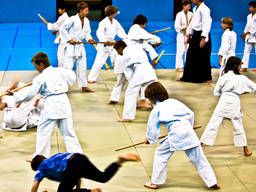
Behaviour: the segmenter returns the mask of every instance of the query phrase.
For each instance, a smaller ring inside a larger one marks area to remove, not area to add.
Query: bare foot
[[[121,165],[122,164],[125,162],[130,161],[141,161],[140,157],[136,154],[132,153],[126,153],[128,154],[123,154],[118,156],[118,159],[116,163]]]
[[[239,72],[246,72],[247,70],[247,68],[243,68],[239,70],[241,71]]]
[[[158,185],[156,185],[150,182],[148,182],[144,184],[144,188],[145,187],[152,189],[158,189]]]
[[[119,102],[117,101],[110,101],[112,100],[108,101],[108,104],[117,104]]]
[[[212,83],[212,80],[207,80],[206,83]]]
[[[152,109],[153,107],[149,104],[145,101],[147,100],[140,100],[140,101],[136,108],[139,109]]]
[[[95,91],[88,87],[82,87],[82,92],[95,92]]]
[[[253,70],[252,68],[252,71],[256,71],[255,67]]]
[[[245,146],[244,149],[244,155],[247,156],[251,156],[252,154],[253,153],[249,151],[247,146]]]
[[[2,139],[4,137],[0,135],[0,139]]]
[[[176,79],[176,81],[182,81],[181,78],[177,78],[179,79]]]
[[[88,83],[93,84],[96,82],[94,81],[88,81]]]
[[[220,189],[220,185],[218,183],[214,185],[208,188],[215,190],[216,190]]]
[[[178,69],[177,67],[176,72],[183,72],[183,69],[179,68]]]
[[[119,122],[131,122],[133,120],[127,119],[122,118],[117,121]]]
[[[91,192],[102,192],[102,189],[98,188],[94,189],[91,189]]]
[[[34,158],[28,158],[24,161],[31,163],[29,162],[32,162],[32,159]]]

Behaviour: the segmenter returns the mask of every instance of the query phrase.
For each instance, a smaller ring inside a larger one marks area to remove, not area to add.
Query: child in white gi
[[[25,101],[17,105],[14,104],[14,97],[10,95],[0,98],[0,110],[3,110],[4,114],[4,120],[2,124],[2,128],[5,130],[12,131],[25,131],[29,128],[32,128],[37,126],[39,122],[40,116],[41,111],[43,106],[42,105],[42,100],[44,100],[39,97],[34,97],[27,101]],[[18,78],[14,78],[12,85],[9,87],[7,91],[10,92],[14,89],[22,86],[26,84],[19,82],[21,80]],[[19,89],[19,94],[26,94],[29,88],[27,87],[26,87],[20,90]]]
[[[169,132],[167,136],[160,142],[161,145],[156,149],[155,153],[152,177],[151,182],[147,182],[144,186],[149,188],[156,189],[158,188],[158,185],[164,184],[166,180],[167,163],[169,159],[175,151],[184,151],[197,170],[199,174],[207,186],[212,189],[219,189],[220,187],[217,181],[213,170],[207,159],[204,154],[198,138],[196,134],[193,129],[194,117],[194,113],[185,105],[179,101],[174,99],[169,99],[167,91],[159,82],[154,82],[147,87],[145,93],[146,98],[150,100],[153,105],[155,105],[149,116],[148,123],[146,144],[153,144],[157,142],[160,132],[160,124],[164,124]]]
[[[110,99],[111,100],[107,103],[110,104],[116,104],[118,103],[120,99],[121,93],[125,84],[127,80],[124,73],[124,68],[123,66],[124,60],[122,55],[119,55],[115,49],[114,48],[112,52],[111,53],[111,57],[110,55],[112,65],[114,65],[114,72],[117,76],[117,82],[112,91]]]
[[[235,56],[235,52],[236,46],[237,36],[235,32],[233,30],[233,21],[231,18],[225,17],[226,18],[222,18],[221,28],[225,31],[224,32],[222,36],[221,46],[218,53],[219,57],[219,66],[221,66],[219,74],[221,76],[225,67],[225,65],[227,61],[230,56]]]
[[[183,58],[184,52],[186,56],[186,53],[188,48],[188,44],[186,42],[186,31],[189,24],[191,20],[193,15],[192,12],[188,11],[191,9],[191,1],[187,0],[186,0],[182,2],[183,8],[183,10],[178,13],[177,13],[174,26],[177,33],[177,45],[176,50],[177,48],[176,59],[176,71],[178,72],[182,72],[183,65]]]
[[[86,18],[89,12],[89,8],[87,4],[83,2],[81,2],[77,4],[77,8],[78,14],[75,15],[71,17],[62,25],[60,29],[60,33],[65,41],[66,43],[64,51],[65,56],[64,57],[64,67],[70,69],[74,68],[73,67],[75,61],[76,62],[77,72],[78,86],[82,88],[82,92],[95,92],[87,86],[87,71],[86,54],[85,49],[83,44],[79,43],[80,42],[84,39],[86,39],[91,44],[95,43],[90,34],[91,30],[88,18]]]
[[[244,42],[245,42],[244,55],[242,61],[243,63],[241,67],[240,71],[247,71],[247,70],[249,63],[249,59],[252,48],[254,47],[256,54],[256,1],[251,1],[249,4],[249,11],[252,13],[247,16],[247,23],[244,32],[245,33],[240,36],[242,37]]]
[[[75,73],[71,70],[62,68],[55,68],[50,66],[48,57],[44,52],[39,52],[32,58],[32,62],[37,70],[40,74],[33,79],[33,84],[28,88],[30,88],[26,94],[14,93],[14,97],[17,104],[23,101],[29,100],[36,95],[40,93],[44,99],[44,105],[43,109],[41,113],[39,124],[37,130],[36,151],[33,157],[39,154],[48,157],[50,154],[50,141],[52,132],[56,123],[62,135],[68,152],[75,153],[82,153],[82,150],[73,128],[72,112],[70,103],[66,93],[68,90],[68,85],[72,85],[76,79]],[[29,162],[32,159],[28,159]]]
[[[54,43],[59,44],[57,53],[58,63],[58,67],[62,67],[64,62],[64,51],[65,43],[62,38],[59,32],[59,30],[61,26],[65,21],[69,19],[69,17],[64,6],[60,6],[58,9],[58,14],[59,12],[60,16],[56,22],[54,23],[49,23],[43,18],[41,18],[43,22],[47,25],[49,31],[50,29],[55,36],[56,34],[56,37]]]
[[[215,141],[218,129],[225,117],[231,120],[233,127],[234,145],[239,147],[243,147],[244,153],[245,156],[249,156],[253,154],[248,150],[247,145],[247,141],[245,132],[242,123],[242,116],[241,111],[240,100],[239,95],[246,93],[256,93],[256,84],[245,76],[239,74],[240,67],[242,63],[239,57],[231,56],[228,60],[224,69],[224,75],[219,78],[214,91],[214,95],[220,98],[218,103],[210,120],[205,130],[200,139],[201,143],[208,145],[213,145]]]
[[[124,30],[120,24],[115,18],[119,9],[114,6],[111,5],[106,7],[104,11],[106,16],[99,24],[96,34],[100,42],[107,42],[107,44],[98,44],[97,47],[97,54],[94,63],[90,72],[88,76],[88,82],[91,83],[95,83],[99,75],[101,69],[104,64],[111,53],[113,49],[114,41],[116,35],[122,39],[126,39],[127,35]]]
[[[140,14],[136,16],[133,22],[133,24],[129,30],[128,35],[128,45],[139,45],[147,43],[153,46],[154,47],[161,45],[161,40],[158,36],[150,34],[150,33],[145,30],[148,20],[147,19],[145,16]],[[142,86],[142,90],[140,90],[141,98],[139,103],[138,104],[137,108],[152,108],[152,106],[146,102],[146,98],[144,96],[144,92],[145,88],[146,87]],[[156,64],[153,60],[153,66],[154,68]],[[150,50],[152,50],[151,47]]]
[[[148,84],[152,82],[157,80],[157,78],[154,70],[150,64],[147,55],[145,51],[147,51],[154,62],[158,55],[155,51],[152,46],[146,43],[140,44],[135,44],[127,46],[125,42],[121,40],[116,42],[114,47],[118,53],[118,54],[123,55],[124,63],[124,72],[129,84],[126,91],[125,96],[123,115],[123,118],[120,119],[119,122],[131,122],[135,118],[136,110],[137,97],[141,88],[141,92],[144,98],[144,91]]]

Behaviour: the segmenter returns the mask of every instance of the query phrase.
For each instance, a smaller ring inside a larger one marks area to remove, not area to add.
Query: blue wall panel
[[[16,22],[14,23],[23,22],[38,22],[41,20],[40,19],[37,15],[39,12],[47,21],[52,22],[56,20],[56,1],[54,0],[13,0],[9,1],[5,0],[0,0],[0,22],[3,23],[9,23]]]
[[[173,0],[163,0],[159,1],[155,0],[112,0],[112,4],[119,8],[120,12],[120,13],[117,17],[118,20],[123,21],[133,21],[136,15],[141,14],[145,15],[148,19],[150,21],[168,21],[173,20],[173,4],[174,6]]]
[[[221,21],[221,18],[224,17],[230,17],[235,21],[246,21],[246,18],[249,13],[249,9],[248,11],[249,6],[248,5],[251,0],[204,0],[205,4],[211,9],[211,15],[214,21]]]

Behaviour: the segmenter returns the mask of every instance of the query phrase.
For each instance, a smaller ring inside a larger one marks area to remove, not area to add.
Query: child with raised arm
[[[29,100],[36,95],[40,93],[44,100],[44,106],[41,114],[37,131],[36,147],[36,151],[33,157],[39,154],[48,157],[50,154],[51,143],[50,141],[52,132],[56,124],[62,134],[67,151],[73,153],[75,152],[82,153],[82,150],[73,128],[72,112],[70,103],[66,93],[68,90],[68,86],[73,84],[76,80],[76,75],[72,70],[61,68],[57,68],[51,67],[48,56],[44,52],[39,52],[32,58],[32,62],[36,69],[40,74],[33,79],[33,82],[26,94],[21,94],[18,92],[14,93],[14,96],[16,104]],[[31,161],[31,159],[27,159],[27,161]]]
[[[245,156],[249,156],[253,153],[248,151],[247,145],[247,141],[245,132],[243,127],[242,120],[241,108],[240,103],[240,95],[246,93],[256,93],[256,84],[245,76],[244,75],[240,75],[239,71],[242,63],[240,58],[233,56],[231,56],[228,60],[224,69],[223,74],[219,79],[214,90],[214,96],[220,97],[219,101],[209,122],[203,134],[202,135],[200,140],[202,144],[213,145],[215,141],[217,134],[218,129],[225,118],[227,118],[231,120],[233,127],[234,145],[238,147],[243,147],[244,153]]]
[[[153,189],[157,189],[159,185],[164,184],[166,180],[167,168],[167,164],[169,159],[175,151],[185,151],[187,156],[195,167],[208,188],[213,189],[219,189],[220,187],[218,183],[213,170],[207,159],[204,154],[198,138],[196,134],[193,129],[194,117],[194,113],[185,105],[178,100],[169,98],[167,91],[160,82],[154,82],[147,87],[145,93],[146,98],[148,98],[154,106],[154,107],[150,114],[148,121],[147,132],[146,137],[146,144],[153,144],[157,142],[160,132],[160,124],[164,124],[168,131],[168,135],[160,142],[160,146],[156,149],[155,153],[152,177],[150,182],[145,183],[145,187]]]
[[[58,67],[63,67],[64,61],[64,53],[65,43],[60,34],[59,31],[60,28],[65,21],[69,19],[69,17],[67,13],[66,12],[66,8],[63,6],[59,6],[58,11],[59,15],[60,15],[58,19],[55,23],[51,23],[47,22],[43,17],[42,20],[47,26],[49,31],[50,29],[55,36],[56,34],[56,37],[54,43],[58,44],[57,56],[58,60]]]
[[[225,67],[225,65],[227,61],[230,56],[235,56],[235,52],[236,46],[237,36],[233,29],[234,24],[232,19],[227,17],[221,19],[221,27],[224,31],[223,35],[222,36],[221,46],[218,53],[219,57],[219,65],[221,66],[219,74],[221,76]]]
[[[242,37],[245,44],[243,59],[242,58],[243,63],[241,67],[240,71],[247,71],[247,69],[249,65],[249,59],[252,48],[254,47],[256,54],[256,1],[251,1],[249,4],[249,11],[252,13],[247,16],[247,22],[244,32],[241,36]]]

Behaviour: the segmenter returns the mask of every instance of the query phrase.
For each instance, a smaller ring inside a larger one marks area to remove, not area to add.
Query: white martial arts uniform
[[[44,105],[43,109],[41,113],[39,124],[37,130],[36,148],[36,152],[34,156],[39,154],[48,157],[50,154],[50,148],[51,144],[50,141],[52,132],[56,123],[63,137],[66,148],[68,152],[75,153],[82,153],[82,150],[73,128],[72,113],[71,106],[68,98],[66,94],[68,90],[68,85],[72,85],[76,79],[75,73],[71,70],[62,68],[55,68],[50,66],[45,69],[37,76],[33,79],[33,83],[30,88],[26,95],[17,93],[13,94],[17,104],[18,103],[28,100],[34,96],[39,93],[43,96],[44,100]]]
[[[198,8],[196,7],[193,8],[193,17],[187,29],[187,34],[189,34],[193,35],[194,31],[202,31],[201,36],[202,37],[206,37],[204,42],[208,42],[209,40],[209,35],[211,27],[212,21],[212,19],[210,15],[210,9],[206,6],[204,2],[202,2]]]
[[[230,30],[231,29],[226,29],[223,34],[222,37],[221,46],[218,53],[219,56],[222,56],[222,59],[220,71],[219,73],[221,77],[222,74],[223,69],[224,70],[226,63],[229,57],[234,56],[235,56],[235,52],[236,46],[237,36],[235,32]]]
[[[69,17],[65,11],[58,19],[55,23],[48,23],[47,28],[48,26],[48,30],[54,31],[58,32],[56,33],[56,37],[54,43],[59,44],[58,47],[57,55],[58,61],[58,67],[62,67],[64,62],[64,52],[65,42],[63,41],[61,36],[59,32],[59,29],[64,22],[69,19]]]
[[[120,24],[117,20],[113,18],[111,23],[110,19],[106,16],[99,24],[96,34],[100,42],[104,42],[109,41],[113,42],[115,38],[116,35],[122,39],[126,39],[127,35],[124,30]],[[102,44],[98,44],[97,47],[97,54],[94,63],[90,72],[88,76],[88,80],[91,81],[96,81],[99,75],[101,69],[104,64],[109,56],[110,56],[112,49],[113,51],[113,46],[109,46]]]
[[[114,65],[114,72],[117,76],[117,82],[113,89],[111,94],[110,101],[114,101],[118,102],[120,99],[121,93],[125,84],[127,80],[124,73],[124,69],[123,65],[124,61],[123,56],[118,54],[114,48],[112,52],[111,51],[111,56],[110,56],[112,64]]]
[[[76,44],[74,45],[69,43],[68,41],[72,40],[77,41],[81,41],[84,39],[88,40],[93,38],[90,36],[91,30],[89,21],[85,16],[84,21],[84,25],[82,28],[82,23],[80,18],[78,14],[76,14],[68,19],[65,23],[61,26],[60,31],[61,34],[66,43],[65,45],[64,54],[65,54],[64,59],[64,67],[71,69],[73,68],[74,62],[76,62],[77,72],[77,78],[79,87],[87,87],[87,71],[86,54],[85,49],[83,44]]]
[[[4,113],[4,120],[2,124],[2,128],[5,130],[12,131],[25,131],[29,128],[32,128],[38,126],[40,115],[43,105],[42,106],[43,100],[44,99],[41,99],[37,106],[34,106],[35,103],[37,98],[35,97],[34,97],[27,101],[22,102],[19,106],[15,105],[15,101],[13,96],[4,96],[2,102],[7,104],[7,108],[6,106],[3,111]],[[19,94],[26,94],[29,88],[27,87],[26,87],[20,90],[19,89]],[[17,87],[21,87],[22,86],[26,84],[20,82]]]
[[[243,75],[236,75],[233,71],[229,71],[219,78],[214,91],[214,96],[220,97],[219,101],[209,122],[204,132],[201,137],[200,141],[205,144],[209,145],[213,145],[215,141],[218,129],[222,122],[225,117],[231,120],[233,126],[234,144],[236,146],[247,146],[247,141],[245,132],[242,123],[242,118],[239,95],[246,93],[256,93],[256,84]]]
[[[141,25],[135,24],[134,25],[133,24],[129,30],[128,35],[129,45],[136,44],[141,44],[146,42],[150,44],[154,44],[162,42],[161,41],[161,40],[158,36],[154,35],[153,35],[149,33],[144,29],[139,26]]]
[[[188,11],[187,14],[187,18],[184,11],[179,11],[181,12],[177,13],[174,26],[177,33],[177,37],[176,38],[177,42],[176,58],[176,69],[181,68],[183,68],[183,58],[184,52],[186,56],[186,52],[188,48],[188,44],[186,42],[186,31],[182,31],[182,29],[187,28],[191,20],[193,15],[192,12]]]
[[[150,114],[148,121],[147,135],[146,136],[151,145],[157,142],[160,132],[160,125],[161,123],[165,125],[168,131],[168,135],[160,143],[161,145],[156,149],[155,154],[154,160],[153,171],[151,181],[152,183],[157,185],[165,183],[166,179],[167,164],[169,159],[174,152],[175,151],[184,151],[197,170],[199,174],[207,186],[210,187],[216,184],[217,182],[216,178],[211,166],[208,161],[204,154],[198,138],[196,134],[193,129],[194,118],[194,114],[189,108],[179,101],[174,99],[168,99],[162,102],[157,102]]]
[[[243,66],[242,64],[241,68],[248,68],[249,64],[249,59],[252,48],[254,47],[256,54],[256,15],[249,14],[247,17],[247,23],[245,28],[244,33],[249,32],[250,32],[250,34],[246,36],[245,43],[244,53],[242,61],[243,61]]]
[[[155,51],[152,46],[146,43],[141,44],[137,44],[129,45],[123,50],[124,64],[124,72],[127,79],[129,83],[125,95],[124,107],[123,114],[123,118],[131,120],[135,118],[136,110],[137,97],[139,92],[141,88],[141,97],[145,99],[145,90],[148,84],[152,83],[153,81],[157,81],[157,77],[154,70],[152,66],[149,62],[146,52],[148,52],[152,60],[156,58],[159,55]]]

